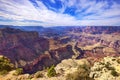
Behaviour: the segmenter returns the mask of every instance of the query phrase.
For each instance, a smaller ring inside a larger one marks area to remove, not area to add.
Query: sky
[[[120,26],[120,0],[0,0],[0,25],[8,25],[27,26],[44,26],[48,27],[55,26]]]

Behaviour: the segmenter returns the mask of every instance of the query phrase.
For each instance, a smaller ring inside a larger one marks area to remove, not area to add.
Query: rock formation
[[[90,77],[94,78],[96,80],[120,80],[120,57],[108,57],[110,56],[106,57],[102,60],[99,62],[95,62],[93,67],[91,68]]]
[[[18,29],[8,28],[2,28],[4,29],[0,29],[0,54],[5,56],[9,58],[14,63],[16,67],[23,67],[26,72],[35,72],[35,71],[43,69],[43,67],[51,66],[51,65],[59,63],[60,61],[64,59],[71,58],[74,53],[72,50],[72,46],[71,45],[67,45],[67,46],[52,50],[49,50],[49,40],[42,37],[39,37],[38,33],[36,32],[30,31],[32,32],[28,31],[22,31]]]

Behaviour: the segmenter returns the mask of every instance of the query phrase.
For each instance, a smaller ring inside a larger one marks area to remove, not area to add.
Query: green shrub
[[[111,73],[114,77],[119,76],[117,72],[114,70],[112,70]]]
[[[12,75],[19,75],[23,73],[23,69],[21,68],[17,68],[15,73]]]
[[[114,67],[109,66],[111,65],[111,64],[107,62],[105,65],[105,67],[109,70],[115,70]]]
[[[1,72],[0,70],[0,75],[4,75],[8,73],[8,71],[6,70],[2,70]]]
[[[0,56],[0,73],[1,75],[4,74],[8,73],[10,71],[14,68],[14,66],[11,62],[10,64],[10,60],[7,58],[3,56]]]
[[[120,59],[119,59],[117,61],[120,65]]]
[[[52,77],[56,76],[56,72],[54,68],[54,65],[52,66],[48,69],[47,74],[48,77]]]

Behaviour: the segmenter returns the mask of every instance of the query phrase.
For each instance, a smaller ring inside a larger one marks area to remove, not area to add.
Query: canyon
[[[98,61],[104,57],[109,56],[120,56],[120,27],[118,26],[110,26],[112,27],[104,26],[98,26],[78,27],[72,27],[74,26],[68,27],[50,27],[52,28],[37,27],[33,29],[33,27],[28,27],[12,26],[5,26],[0,29],[0,55],[3,55],[9,58],[16,68],[21,67],[19,68],[23,68],[25,73],[34,73],[39,70],[41,70],[46,67],[50,67],[52,65],[56,65],[62,61],[62,60],[71,58],[73,59],[77,59],[77,60],[85,58],[86,59],[92,64],[94,64],[94,62]]]

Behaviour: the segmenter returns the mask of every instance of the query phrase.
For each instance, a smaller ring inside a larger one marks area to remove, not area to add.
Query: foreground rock
[[[99,62],[95,62],[93,67],[91,68],[90,77],[94,78],[96,80],[120,80],[120,57],[106,57],[101,61]]]
[[[55,67],[55,69],[57,72],[58,73],[66,75],[67,74],[72,73],[78,70],[78,67],[81,65],[85,65],[90,66],[90,63],[85,59],[76,60],[74,59],[66,59],[64,60]]]
[[[4,75],[0,75],[0,80],[82,80],[80,79],[85,80],[120,80],[120,57],[113,57],[107,56],[109,57],[103,57],[105,58],[99,61],[94,63],[93,66],[91,65],[87,59],[78,59],[80,60],[72,59],[67,59],[60,61],[62,62],[58,64],[55,68],[55,69],[57,73],[58,74],[53,77],[50,77],[47,75],[48,73],[47,69],[42,71],[38,71],[34,74],[25,74],[15,75],[16,71],[17,70],[13,70],[8,73],[9,74]]]
[[[67,59],[69,60],[64,60],[59,64],[57,65],[55,69],[56,69],[56,72],[60,74],[61,76],[62,74],[65,79],[66,80],[82,80],[80,79],[85,80],[93,80],[93,79],[89,77],[90,69],[90,62],[89,64],[88,60],[84,59],[79,60]]]

